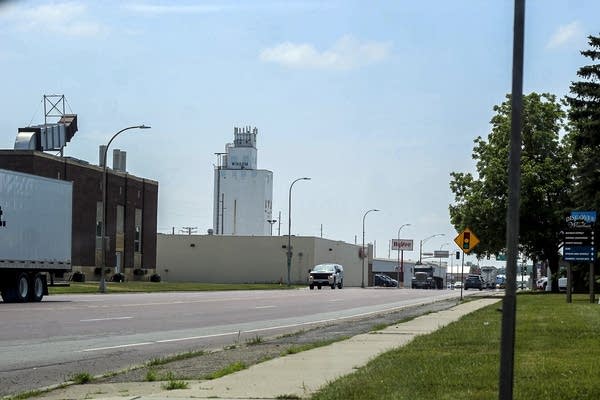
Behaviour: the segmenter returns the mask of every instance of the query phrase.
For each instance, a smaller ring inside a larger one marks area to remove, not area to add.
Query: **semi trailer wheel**
[[[27,302],[29,299],[31,289],[28,275],[23,272],[18,274],[17,273],[16,288],[16,302]]]
[[[33,276],[31,282],[30,297],[30,301],[35,302],[40,302],[44,295],[44,279],[42,274],[38,273]]]

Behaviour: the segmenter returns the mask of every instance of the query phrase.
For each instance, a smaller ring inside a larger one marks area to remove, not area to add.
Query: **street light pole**
[[[445,281],[447,287],[448,277],[448,270],[446,267],[445,280]],[[448,242],[443,244],[440,247],[440,251],[442,250],[444,246],[448,246],[451,244]],[[442,265],[442,259],[440,256],[439,261],[440,269],[441,271]]]
[[[290,186],[289,190],[288,201],[288,234],[287,257],[287,285],[291,287],[291,261],[292,257],[291,244],[291,200],[292,188],[295,183],[301,180],[312,180],[308,177],[302,177],[304,178],[299,178],[293,181]]]
[[[403,250],[401,250],[399,246],[400,246],[399,241],[400,243],[400,233],[403,228],[407,226],[412,226],[410,225],[412,224],[408,223],[400,226],[397,237],[398,243],[397,242],[398,248],[398,277],[397,282],[398,280],[398,286],[396,287],[400,288],[400,282],[401,272],[402,274],[402,279],[403,277]],[[402,260],[401,257],[401,253],[402,255]]]
[[[422,247],[425,242],[430,239],[434,237],[440,236],[444,236],[443,232],[439,234],[435,234],[428,237],[420,241],[419,260],[419,264],[422,264]]]
[[[270,236],[274,235],[273,234],[273,224],[277,222],[277,220],[273,219],[268,219],[267,221],[270,225]]]
[[[103,167],[102,184],[102,210],[101,233],[101,275],[99,287],[99,293],[106,293],[106,282],[105,278],[106,264],[106,229],[107,199],[106,201],[107,193],[107,162],[106,158],[109,147],[113,140],[121,133],[127,130],[134,129],[150,129],[150,126],[142,125],[135,125],[137,126],[132,126],[122,129],[113,135],[104,149],[102,160]]]
[[[364,276],[365,278],[365,261],[364,263],[365,255],[365,219],[367,215],[371,212],[381,211],[377,209],[371,209],[367,211],[366,211],[364,215],[363,214],[362,229],[362,279],[361,288],[365,288]]]

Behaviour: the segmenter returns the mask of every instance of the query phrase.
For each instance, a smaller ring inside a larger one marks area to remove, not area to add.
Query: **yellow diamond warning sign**
[[[459,233],[457,237],[454,239],[455,243],[459,246],[464,253],[469,254],[474,247],[480,242],[476,235],[468,228]]]

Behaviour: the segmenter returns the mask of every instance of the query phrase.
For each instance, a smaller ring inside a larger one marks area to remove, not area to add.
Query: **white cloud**
[[[304,43],[298,44],[287,42],[282,43],[273,47],[262,50],[259,57],[263,61],[277,63],[290,68],[326,69],[339,70],[346,70],[380,62],[388,57],[391,49],[391,43],[387,42],[362,42],[348,35],[341,37],[330,49],[319,51],[312,45]]]
[[[72,2],[65,2],[61,3],[51,3],[33,7],[7,7],[4,14],[5,19],[14,23],[19,30],[30,31],[50,32],[70,36],[95,36],[100,35],[106,32],[107,28],[96,22],[89,19],[86,6],[80,3]]]
[[[579,21],[574,21],[568,24],[560,26],[552,36],[549,40],[546,46],[548,48],[556,48],[561,46],[575,38],[583,35],[583,30]]]

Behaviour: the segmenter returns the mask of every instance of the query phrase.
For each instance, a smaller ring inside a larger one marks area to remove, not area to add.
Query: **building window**
[[[142,247],[142,210],[136,208],[135,211],[135,225],[134,248],[134,252],[139,253],[141,252]]]
[[[134,252],[138,252],[139,253],[141,249],[141,227],[136,225],[135,230],[134,248]]]
[[[96,229],[96,235],[97,239],[100,239],[102,235],[102,202],[97,202]]]

